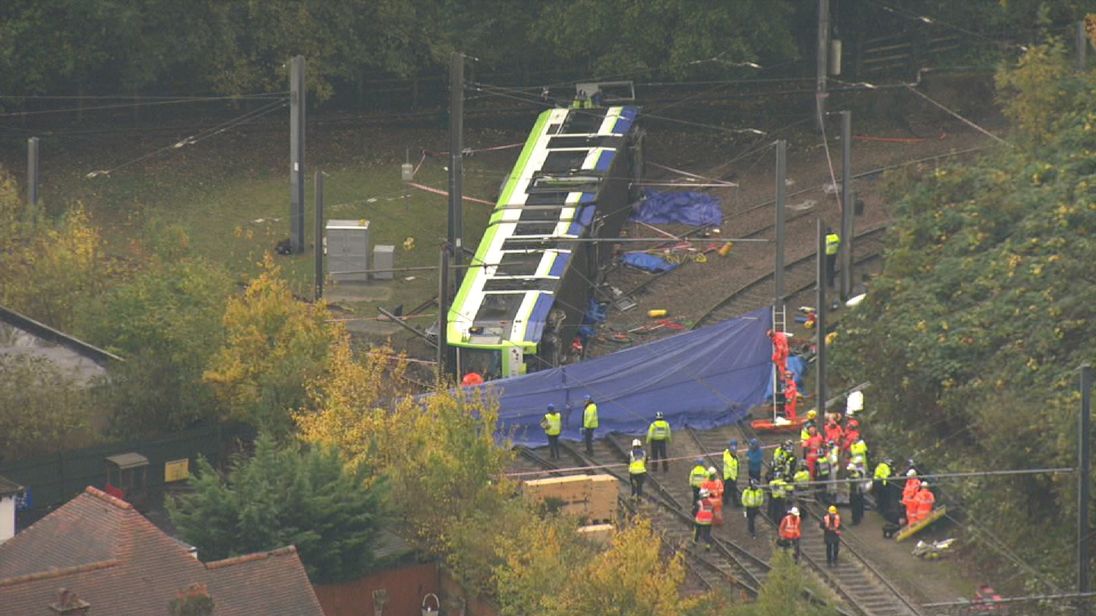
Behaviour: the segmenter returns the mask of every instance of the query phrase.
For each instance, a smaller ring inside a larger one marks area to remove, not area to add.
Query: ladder
[[[772,412],[774,425],[777,422],[779,406],[777,396],[782,389],[781,385],[783,375],[778,375],[775,363],[771,365],[772,383]],[[786,320],[786,306],[781,302],[775,302],[772,308],[772,331],[785,333],[787,325]]]

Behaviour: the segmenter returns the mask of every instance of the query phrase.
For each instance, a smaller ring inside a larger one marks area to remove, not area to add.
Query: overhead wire
[[[102,110],[171,105],[210,102],[216,100],[244,100],[244,97],[227,96],[218,98],[180,98],[168,100],[154,100],[150,102],[101,105],[86,107],[69,107],[57,109],[11,112],[0,113],[0,117],[21,117],[63,113],[79,113]],[[251,98],[269,99],[274,97],[264,96]]]

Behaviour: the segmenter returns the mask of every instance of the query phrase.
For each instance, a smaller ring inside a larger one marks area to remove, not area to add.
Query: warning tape
[[[627,467],[629,463],[615,463],[611,464],[605,464],[586,466],[567,467],[541,470],[505,473],[504,475],[508,477],[518,477],[550,473],[584,471],[623,467]],[[716,457],[722,455],[722,450],[718,452],[710,452],[697,455],[683,456],[665,458],[666,461],[695,460],[699,457]],[[759,448],[763,450],[776,448],[779,445],[766,445]]]
[[[414,188],[435,194],[446,196],[450,194],[446,191],[413,182],[407,182],[408,185]],[[461,195],[463,200],[482,204],[490,206],[493,206],[497,204],[485,200],[465,195]]]
[[[911,138],[887,137],[864,135],[859,135],[853,136],[853,141],[879,142],[890,143],[919,143],[932,140],[943,140],[947,138],[947,132],[942,132],[937,138]]]

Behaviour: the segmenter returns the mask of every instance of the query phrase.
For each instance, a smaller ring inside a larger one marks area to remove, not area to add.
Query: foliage
[[[1078,101],[1076,88],[1071,88],[1072,80],[1065,78],[1073,71],[1066,56],[1066,49],[1059,39],[1053,39],[1049,44],[1031,46],[1021,57],[1015,67],[1000,67],[995,78],[1000,102],[1006,115],[1023,134],[1037,142],[1043,142],[1052,136],[1057,120],[1084,101]]]
[[[203,376],[225,408],[228,416],[280,434],[286,433],[291,427],[290,412],[303,404],[306,398],[306,383],[317,380],[324,372],[328,350],[336,336],[335,329],[327,323],[329,314],[323,305],[312,305],[295,299],[272,257],[267,254],[260,274],[252,280],[242,296],[229,299],[224,316],[225,342],[212,358]]]
[[[1078,92],[1077,98],[1065,102],[1017,93],[1027,104],[1024,115],[1033,129],[1046,131],[1039,147],[1003,149],[975,163],[926,170],[893,199],[897,221],[890,232],[885,272],[873,281],[867,300],[843,318],[833,365],[847,378],[883,384],[867,413],[876,435],[895,445],[895,457],[916,454],[921,461],[932,459],[934,471],[1073,466],[1078,399],[1076,367],[1096,359],[1090,342],[1096,334],[1096,286],[1091,264],[1096,262],[1096,155],[1096,83],[1070,74],[1049,87],[1055,92]],[[959,499],[978,514],[978,526],[1009,542],[1042,571],[1067,571],[1069,517],[1075,515],[1072,478],[1047,476],[954,482],[944,485],[945,499]],[[1043,63],[1049,50],[1032,50],[1033,58]],[[1034,81],[1009,78],[1007,83],[1034,87]]]
[[[791,4],[783,0],[750,0],[722,3],[665,0],[638,3],[627,0],[557,0],[545,6],[533,31],[534,37],[548,44],[552,51],[566,61],[587,62],[587,69],[596,75],[641,74],[648,71],[680,78],[692,74],[733,74],[735,65],[751,61],[778,61],[792,58],[795,54],[792,36],[785,19],[791,12]]]
[[[33,317],[63,331],[71,331],[78,309],[100,293],[111,270],[102,253],[102,242],[98,229],[92,225],[85,210],[77,203],[58,220],[52,220],[44,216],[40,208],[33,208],[23,204],[15,181],[0,168],[0,248],[0,304]]]
[[[760,593],[756,601],[735,607],[729,612],[730,616],[784,616],[791,614],[810,616],[835,616],[841,612],[831,607],[812,604],[805,597],[805,592],[809,590],[817,596],[822,595],[817,587],[810,582],[805,574],[786,551],[775,550],[770,563],[772,567],[761,587]]]
[[[291,545],[296,547],[313,582],[331,582],[351,579],[361,574],[373,563],[372,549],[380,530],[382,481],[372,475],[371,469],[363,463],[346,464],[335,449],[319,446],[303,449],[298,445],[279,446],[270,434],[261,434],[257,440],[253,458],[238,461],[223,480],[204,458],[199,461],[198,470],[191,482],[194,492],[168,501],[168,512],[185,540],[195,545],[206,561]]]
[[[122,436],[181,429],[198,420],[216,415],[217,405],[208,384],[202,381],[202,371],[224,340],[223,316],[232,285],[226,272],[202,259],[179,255],[170,249],[170,260],[152,256],[147,267],[131,280],[112,289],[81,316],[89,340],[122,354],[129,361],[113,370],[109,399],[112,410],[112,432]]]
[[[0,459],[10,460],[46,454],[87,445],[91,441],[89,417],[93,407],[94,398],[87,384],[77,382],[47,359],[21,354],[0,354],[0,430]]]

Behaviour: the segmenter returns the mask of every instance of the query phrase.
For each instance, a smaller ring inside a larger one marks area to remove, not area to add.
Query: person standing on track
[[[780,546],[786,549],[792,549],[794,561],[799,563],[800,549],[801,526],[798,508],[792,507],[787,514],[780,520],[778,530]]]
[[[760,482],[762,474],[763,458],[764,454],[759,442],[756,438],[751,438],[749,442],[749,447],[747,453],[748,473],[751,480]]]
[[[834,287],[837,256],[841,245],[841,239],[839,235],[833,231],[831,227],[827,227],[825,234],[825,271],[827,287]]]
[[[699,501],[701,495],[699,495],[703,485],[708,479],[708,474],[703,458],[696,458],[694,467],[690,471],[688,479],[692,492],[694,507],[693,513],[695,513],[695,503]]]
[[[827,514],[823,517],[820,523],[820,528],[823,530],[826,549],[826,553],[827,565],[834,566],[837,564],[840,542],[841,530],[841,518],[837,511],[836,506],[829,506]]]
[[[654,421],[650,424],[647,435],[647,442],[651,450],[652,471],[657,470],[658,461],[661,457],[663,473],[668,472],[668,458],[667,449],[672,437],[670,424],[665,420],[663,412],[657,412]]]
[[[756,539],[756,535],[755,520],[759,513],[764,502],[764,495],[763,491],[760,487],[757,480],[751,478],[747,488],[743,490],[741,498],[741,504],[745,509],[744,514],[747,521],[747,527],[751,537]]]
[[[849,502],[852,513],[852,526],[856,526],[860,524],[864,514],[864,495],[866,471],[861,457],[857,456],[847,465],[848,477],[851,481],[849,485]]]
[[[698,495],[698,499],[694,505],[694,514],[695,530],[693,543],[697,544],[702,538],[705,542],[705,551],[710,550],[712,545],[712,532],[713,512],[707,489],[701,489]]]
[[[550,451],[550,459],[557,460],[560,458],[559,447],[559,439],[562,429],[562,420],[559,411],[555,408],[554,404],[548,404],[546,413],[540,423],[546,434]]]
[[[734,508],[739,507],[739,495],[737,486],[737,482],[739,467],[739,462],[737,456],[737,440],[733,440],[728,441],[728,446],[723,453],[723,479],[724,485],[723,502],[725,506],[729,501]]]
[[[646,461],[646,454],[639,439],[632,440],[632,447],[629,453],[629,465],[628,467],[632,498],[637,500],[642,498],[643,494],[643,485],[647,474]]]
[[[588,393],[584,398],[585,404],[583,414],[583,427],[586,452],[589,456],[593,456],[593,438],[595,430],[599,427],[598,414],[598,409],[592,398]]]
[[[770,496],[769,505],[769,518],[773,523],[777,523],[784,516],[787,509],[787,499],[789,486],[781,475],[775,475],[769,483]]]

